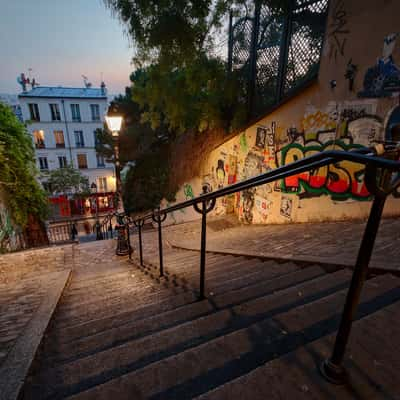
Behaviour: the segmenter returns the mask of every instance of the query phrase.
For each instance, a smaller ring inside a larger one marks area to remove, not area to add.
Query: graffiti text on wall
[[[336,60],[338,55],[344,56],[344,52],[347,36],[350,32],[348,28],[347,15],[346,11],[344,7],[345,1],[343,0],[339,0],[334,4],[332,16],[333,15],[332,21],[329,26],[328,36],[329,40],[330,47],[329,58],[332,59],[332,57]]]
[[[351,198],[362,200],[370,200],[370,194],[367,189],[364,182],[364,166],[343,160],[342,162],[309,171],[287,178],[282,181],[281,190],[287,193],[296,193],[302,198],[317,197],[325,194],[329,195],[335,200],[344,200]],[[286,146],[281,150],[281,165],[284,165],[319,152],[329,150],[348,150],[360,147],[360,145],[350,143],[346,144],[343,140],[329,141],[322,143],[314,140],[306,142],[304,146],[298,143],[293,143]]]

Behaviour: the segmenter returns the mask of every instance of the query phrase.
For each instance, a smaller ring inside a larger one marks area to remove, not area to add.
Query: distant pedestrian
[[[78,233],[75,223],[73,223],[71,228],[71,232],[72,240],[75,240],[75,238],[78,234]]]

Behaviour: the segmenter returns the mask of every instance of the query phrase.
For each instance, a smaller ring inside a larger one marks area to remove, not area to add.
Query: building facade
[[[103,128],[104,117],[107,111],[108,104],[106,91],[105,87],[99,88],[74,88],[37,86],[28,91],[24,91],[18,96],[24,121],[31,136],[35,148],[37,167],[41,172],[45,172],[71,165],[89,179],[89,185],[96,184],[98,192],[89,198],[72,201],[65,196],[52,197],[50,200],[54,207],[54,215],[64,217],[75,215],[93,214],[97,211],[107,211],[113,208],[113,200],[116,187],[115,180],[114,166],[96,152],[96,138],[95,131],[99,128]],[[45,173],[42,182],[45,186]]]

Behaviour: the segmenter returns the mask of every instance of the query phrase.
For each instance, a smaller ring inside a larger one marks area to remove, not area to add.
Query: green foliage
[[[169,177],[170,171],[168,157],[168,146],[162,145],[143,154],[135,161],[135,165],[129,169],[126,178],[123,196],[125,210],[128,212],[141,212],[153,209],[159,206],[161,200],[166,197],[169,201],[173,200],[175,190],[170,191],[169,184]]]
[[[140,107],[142,113],[141,122],[148,122],[153,130],[163,126],[174,134],[190,131],[205,131],[216,128],[231,129],[242,125],[244,121],[245,89],[246,84],[240,75],[234,73],[228,76],[226,63],[213,54],[215,43],[221,40],[219,34],[222,25],[232,4],[242,5],[246,1],[204,0],[193,1],[187,0],[166,0],[162,1],[150,0],[104,0],[105,4],[115,13],[126,28],[129,36],[132,40],[136,51],[134,61],[140,68],[131,75],[133,99]]]
[[[200,53],[210,48],[213,43],[213,31],[221,27],[222,18],[226,13],[231,2],[224,0],[161,0],[104,0],[105,3],[121,21],[125,27],[128,35],[133,40],[136,51],[135,63],[140,66],[157,63],[169,69],[189,63]]]
[[[7,205],[10,210],[13,221],[22,227],[25,226],[28,220],[28,215],[32,215],[41,219],[45,218],[47,211],[47,201],[45,193],[35,179],[37,172],[34,161],[34,151],[31,139],[24,126],[17,118],[9,107],[0,102],[0,188],[6,196],[6,201]]]
[[[88,178],[82,175],[79,170],[76,169],[71,166],[66,166],[66,167],[58,169],[53,170],[45,174],[43,174],[46,179],[46,183],[50,194],[56,194],[73,195],[77,197],[90,195],[89,181]]]
[[[171,132],[175,132],[179,134],[191,131],[200,132],[218,128],[222,128],[228,130],[231,126],[235,127],[243,122],[244,116],[242,112],[244,105],[244,82],[240,80],[240,76],[233,73],[229,77],[226,73],[226,65],[220,59],[204,56],[197,56],[197,62],[171,71],[165,71],[158,65],[152,65],[144,69],[137,70],[131,77],[133,83],[132,90],[132,99],[140,105],[142,111],[141,122],[149,122],[152,128],[156,129],[163,125]]]

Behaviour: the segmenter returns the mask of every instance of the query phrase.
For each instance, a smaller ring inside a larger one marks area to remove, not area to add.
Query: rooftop
[[[59,87],[38,86],[28,91],[23,92],[18,96],[19,98],[30,97],[57,98],[98,98],[107,99],[107,95],[106,91],[99,88],[73,88],[58,86]]]

